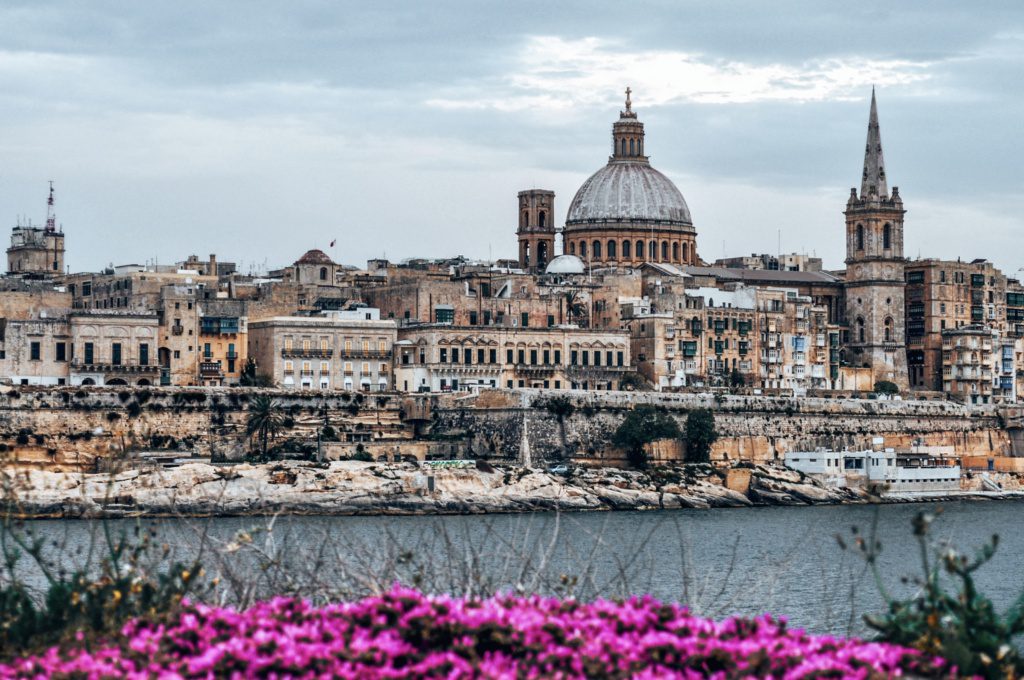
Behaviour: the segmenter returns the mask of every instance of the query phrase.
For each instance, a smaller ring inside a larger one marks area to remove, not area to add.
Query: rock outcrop
[[[724,471],[709,466],[661,468],[645,472],[603,468],[580,468],[565,476],[523,467],[436,469],[411,463],[394,464],[345,461],[325,463],[289,461],[259,465],[244,464],[227,466],[192,463],[169,469],[132,470],[105,474],[64,473],[35,470],[5,473],[9,497],[17,514],[30,517],[150,516],[171,515],[250,515],[282,512],[300,514],[465,514],[553,510],[566,511],[738,507],[756,504],[807,504],[865,502],[868,496],[856,491],[826,488],[799,474],[770,466],[753,467],[747,494],[726,487]]]

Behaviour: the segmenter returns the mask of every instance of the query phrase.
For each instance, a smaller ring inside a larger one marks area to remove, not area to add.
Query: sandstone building
[[[277,386],[289,389],[384,391],[392,387],[392,357],[398,325],[392,320],[380,320],[378,309],[362,308],[356,310],[326,313],[315,317],[276,317],[251,321],[248,328],[249,355],[255,360],[258,374],[269,377]]]
[[[531,387],[555,389],[617,390],[622,377],[632,370],[629,339],[625,332],[585,329],[568,326],[556,326],[548,328],[464,327],[443,324],[425,324],[400,328],[395,362],[396,388],[402,391],[454,391],[500,387]]]

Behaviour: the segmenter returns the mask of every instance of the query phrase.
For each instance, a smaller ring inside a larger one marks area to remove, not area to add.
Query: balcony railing
[[[345,357],[364,358],[388,358],[391,354],[391,350],[367,349],[345,349],[340,351],[340,355]]]
[[[180,325],[173,325],[171,328],[171,333],[174,335],[182,335],[184,332],[184,326]]]
[[[124,364],[100,363],[91,362],[87,363],[76,360],[71,363],[72,369],[79,372],[108,373],[156,374],[160,371],[160,367],[156,365]]]
[[[200,362],[200,375],[203,377],[218,377],[223,375],[223,371],[219,362]]]
[[[333,357],[333,348],[323,349],[284,348],[281,352],[283,358],[310,358],[327,359]]]

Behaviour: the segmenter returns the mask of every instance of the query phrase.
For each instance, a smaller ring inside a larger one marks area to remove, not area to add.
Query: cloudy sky
[[[605,163],[625,86],[631,85],[653,164],[677,183],[690,205],[704,259],[778,250],[817,253],[832,267],[842,267],[843,206],[860,173],[871,86],[876,85],[888,174],[907,206],[906,251],[909,256],[987,257],[1011,274],[1024,265],[1024,134],[1024,10],[1019,2],[860,2],[856,3],[742,2],[422,2],[56,2],[4,0],[0,15],[0,212],[12,227],[18,218],[44,221],[47,180],[55,179],[71,268],[86,271],[114,263],[167,262],[212,252],[248,268],[281,265],[336,238],[335,259],[355,265],[378,256],[515,256],[516,192],[533,187],[554,189],[561,218],[580,183]]]

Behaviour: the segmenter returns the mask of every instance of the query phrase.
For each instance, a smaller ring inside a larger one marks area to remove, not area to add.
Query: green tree
[[[746,379],[743,373],[738,370],[739,369],[733,368],[730,374],[730,387],[734,389],[742,388],[746,386]]]
[[[641,468],[646,466],[646,455],[644,445],[659,439],[677,438],[681,435],[678,423],[665,409],[646,404],[641,404],[632,409],[614,433],[612,440],[615,445],[626,450],[628,459],[633,466]]]
[[[898,386],[893,382],[886,380],[882,380],[875,383],[873,391],[877,394],[889,396],[899,394],[900,391]]]
[[[715,427],[714,413],[708,409],[700,408],[689,412],[685,424],[685,438],[687,445],[687,462],[709,462],[711,447],[718,438],[718,434]]]
[[[569,453],[565,421],[575,413],[575,406],[570,397],[566,395],[558,395],[545,400],[538,405],[543,408],[555,417],[559,425],[559,429],[562,452],[563,457],[568,457]]]
[[[247,434],[250,438],[256,436],[260,443],[261,455],[265,457],[267,453],[268,440],[282,429],[284,425],[284,417],[280,410],[279,404],[267,396],[261,395],[256,397],[249,403],[246,430]]]

